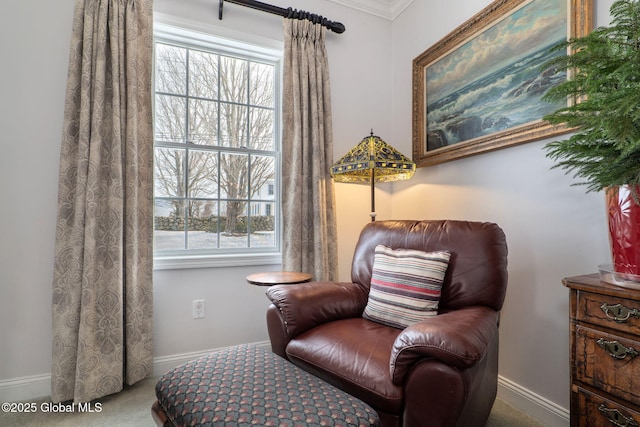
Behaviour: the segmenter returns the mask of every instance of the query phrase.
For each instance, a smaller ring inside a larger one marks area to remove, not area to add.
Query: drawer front
[[[579,325],[576,327],[575,366],[575,378],[580,381],[637,405],[640,405],[640,342],[605,333]]]
[[[580,387],[574,386],[573,393],[578,403],[577,413],[571,413],[572,419],[571,424],[576,426],[585,427],[610,427],[614,426],[627,427],[636,427],[640,426],[640,413],[597,394],[592,393]],[[578,417],[577,423],[573,417]]]
[[[582,321],[626,332],[631,334],[640,335],[640,302],[636,301],[579,291],[577,296],[578,300],[576,317],[578,321]]]

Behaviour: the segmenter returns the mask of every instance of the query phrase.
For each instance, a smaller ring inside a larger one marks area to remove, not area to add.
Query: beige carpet
[[[154,427],[155,424],[151,416],[151,405],[155,400],[154,387],[157,379],[148,379],[118,394],[107,397],[84,407],[85,411],[91,410],[96,411],[80,413],[77,406],[73,413],[46,413],[41,409],[48,409],[51,405],[47,400],[43,399],[33,402],[38,410],[34,413],[24,413],[16,414],[0,412],[0,426],[5,427],[12,426],[55,427],[59,426],[74,427],[119,426],[144,427]],[[545,427],[501,400],[497,399],[486,427]]]

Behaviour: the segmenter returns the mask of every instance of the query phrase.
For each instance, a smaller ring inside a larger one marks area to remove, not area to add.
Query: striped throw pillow
[[[426,252],[409,249],[392,249],[379,244],[375,249],[375,254],[368,302],[363,313],[363,318],[394,327],[403,329],[428,317],[436,315],[440,298],[442,285],[448,266],[450,255],[449,251]]]

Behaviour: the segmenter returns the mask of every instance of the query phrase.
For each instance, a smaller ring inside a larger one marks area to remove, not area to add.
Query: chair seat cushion
[[[291,361],[328,382],[368,403],[376,409],[392,414],[401,414],[403,403],[403,389],[393,384],[390,375],[390,357],[393,343],[402,330],[387,326],[361,318],[351,318],[323,324],[291,340],[286,349],[287,356]]]

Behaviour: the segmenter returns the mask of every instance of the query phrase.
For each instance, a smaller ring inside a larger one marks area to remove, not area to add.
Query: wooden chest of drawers
[[[597,274],[565,278],[562,283],[570,289],[570,317],[571,427],[640,427],[640,291],[617,286],[600,281]]]

